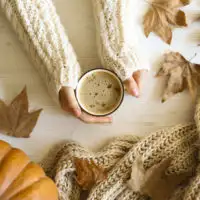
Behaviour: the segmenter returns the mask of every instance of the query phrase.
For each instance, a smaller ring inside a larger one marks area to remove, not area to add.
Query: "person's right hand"
[[[82,111],[81,108],[80,108],[76,98],[75,95],[73,88],[69,87],[62,87],[59,93],[59,99],[61,107],[63,110],[70,113],[81,120],[87,123],[110,123],[112,122],[112,118],[110,116],[102,117],[98,117],[92,116]]]
[[[146,70],[139,70],[135,72],[131,75],[133,76],[131,77],[125,81],[124,80],[124,85],[127,91],[127,93],[138,98],[139,98],[140,94],[141,85],[142,77],[145,74]]]

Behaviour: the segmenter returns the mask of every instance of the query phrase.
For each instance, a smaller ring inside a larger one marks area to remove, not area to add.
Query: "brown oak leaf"
[[[29,107],[27,94],[26,89],[25,87],[22,92],[13,100],[9,106],[5,104],[1,99],[0,102],[0,132],[10,136],[18,137],[22,137],[26,138],[29,137],[35,126],[37,122],[39,116],[42,110],[42,109],[36,111],[31,113],[28,112],[28,107]]]
[[[76,171],[77,177],[76,175],[76,180],[78,184],[83,190],[87,190],[91,189],[94,185],[106,179],[107,175],[107,174],[104,169],[99,166],[91,159],[90,160],[84,159],[75,158],[74,160]]]
[[[184,6],[190,3],[190,0],[147,0],[147,1],[150,5],[150,7],[146,14],[145,14],[143,22],[145,36],[148,37],[151,32],[153,32],[158,36],[165,42],[169,44],[171,43],[172,37],[172,28],[175,27],[183,27],[187,26],[185,13],[179,9],[182,6]]]
[[[193,99],[195,99],[197,94],[197,87],[200,83],[200,65],[198,64],[191,63],[191,62],[186,60],[180,53],[174,52],[169,52],[171,53],[164,54],[164,56],[163,60],[161,64],[161,67],[157,74],[157,77],[162,76],[167,76],[168,80],[167,81],[167,86],[164,93],[162,100],[162,102],[164,102],[169,98],[175,94],[181,92],[185,89],[189,89]]]
[[[144,169],[142,161],[140,159],[136,159],[136,160],[132,167],[132,171],[131,178],[128,183],[128,186],[135,192],[139,192],[140,194],[149,196],[153,200],[166,200],[170,197],[180,184],[185,182],[189,180],[189,178],[194,174],[191,172],[186,172],[181,174],[177,174],[167,175],[166,172],[172,161],[172,160],[173,159],[169,158],[153,166],[147,170]]]

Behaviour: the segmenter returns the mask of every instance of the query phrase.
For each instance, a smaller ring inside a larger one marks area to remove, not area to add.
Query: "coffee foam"
[[[112,73],[106,70],[93,70],[85,75],[80,81],[76,91],[78,101],[82,108],[87,112],[94,115],[105,115],[114,111],[120,104],[123,97],[123,87],[119,79]]]

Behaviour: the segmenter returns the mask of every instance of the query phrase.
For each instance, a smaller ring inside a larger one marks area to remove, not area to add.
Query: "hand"
[[[139,70],[135,72],[134,72],[131,78],[130,78],[125,81],[124,82],[125,87],[128,93],[133,96],[138,97],[140,96],[140,91],[142,76],[144,74],[145,70]]]
[[[112,122],[112,118],[110,117],[98,117],[92,116],[82,111],[79,106],[76,98],[75,95],[73,88],[67,87],[62,87],[59,93],[59,99],[61,107],[63,110],[70,113],[81,120],[87,123],[110,123]]]

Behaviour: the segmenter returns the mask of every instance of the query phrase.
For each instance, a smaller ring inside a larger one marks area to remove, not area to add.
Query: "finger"
[[[67,87],[62,87],[59,93],[59,98],[62,109],[73,114],[74,116],[79,117],[81,114],[81,110],[76,99],[73,88]]]
[[[132,78],[130,78],[124,82],[124,84],[128,93],[132,95],[132,96],[139,97],[139,89],[137,84],[135,80],[131,77]]]
[[[132,78],[133,76],[133,78],[137,84],[137,85],[140,90],[141,84],[142,75],[143,71],[141,70],[139,71],[134,72]]]
[[[92,116],[86,113],[82,112],[79,118],[84,122],[87,123],[111,123],[112,121],[112,117],[108,116],[104,117],[98,117]]]
[[[69,108],[69,112],[73,114],[75,117],[79,117],[81,114],[81,110],[78,108]]]

